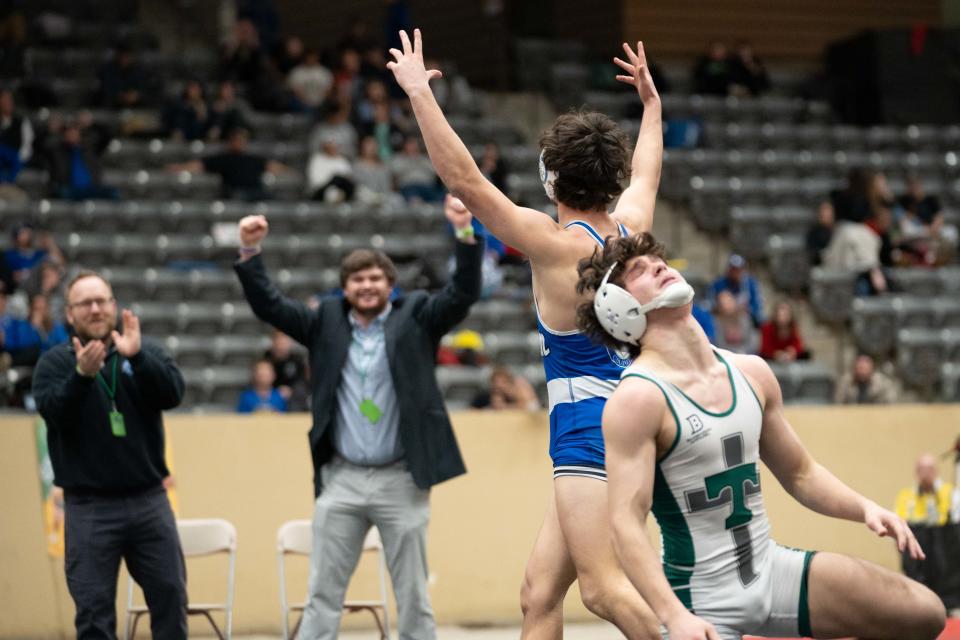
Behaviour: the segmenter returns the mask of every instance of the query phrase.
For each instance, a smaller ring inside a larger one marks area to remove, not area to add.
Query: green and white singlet
[[[655,471],[652,510],[661,530],[663,571],[677,596],[690,611],[715,625],[722,638],[739,638],[743,634],[792,636],[810,634],[806,585],[811,553],[785,548],[773,542],[761,492],[758,464],[763,412],[758,398],[744,375],[716,352],[717,359],[725,365],[733,394],[728,410],[714,413],[703,408],[676,386],[661,379],[636,362],[626,369],[621,378],[636,377],[650,381],[661,390],[678,429],[671,448],[658,460]]]

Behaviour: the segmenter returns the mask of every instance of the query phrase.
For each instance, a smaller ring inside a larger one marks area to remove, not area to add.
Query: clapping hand
[[[139,320],[129,309],[122,310],[122,321],[123,331],[122,335],[114,329],[111,335],[114,344],[118,352],[127,359],[131,358],[141,351],[141,336]]]
[[[77,367],[82,376],[92,377],[96,376],[102,366],[106,356],[107,351],[103,342],[99,340],[91,340],[86,345],[82,345],[79,339],[74,336],[72,340],[75,354],[77,359]]]

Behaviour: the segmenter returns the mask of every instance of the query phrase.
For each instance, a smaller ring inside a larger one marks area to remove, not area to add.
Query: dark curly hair
[[[607,208],[624,189],[623,183],[629,174],[628,142],[624,133],[612,119],[600,113],[587,111],[572,111],[557,118],[553,125],[541,135],[540,142],[545,166],[556,173],[555,194],[557,201],[577,210],[590,211]]]
[[[664,260],[666,256],[666,250],[664,245],[656,240],[650,232],[624,237],[608,237],[603,247],[595,249],[591,256],[580,260],[578,264],[579,279],[576,288],[578,294],[582,295],[589,291],[597,291],[605,275],[613,264],[617,263],[608,282],[623,286],[624,267],[630,259],[640,256],[654,256]],[[577,327],[593,341],[618,350],[628,350],[634,359],[640,352],[640,346],[621,342],[609,334],[601,325],[593,307],[593,296],[589,300],[578,305],[577,310]]]

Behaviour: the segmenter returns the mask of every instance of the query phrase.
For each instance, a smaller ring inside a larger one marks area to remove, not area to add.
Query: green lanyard
[[[358,366],[361,385],[361,401],[358,406],[359,412],[373,425],[377,424],[383,415],[383,411],[366,392],[366,383],[369,371],[372,366],[374,355],[383,339],[383,333],[378,333],[374,338],[368,352],[366,343],[360,340],[355,332],[351,337],[361,349],[362,354],[365,358],[365,362]]]
[[[116,437],[122,437],[126,436],[125,422],[122,414],[117,410],[116,401],[116,390],[118,377],[117,372],[117,363],[119,359],[119,355],[115,354],[112,365],[112,380],[109,386],[98,370],[96,377],[104,388],[111,400],[112,406],[109,416],[112,434]]]

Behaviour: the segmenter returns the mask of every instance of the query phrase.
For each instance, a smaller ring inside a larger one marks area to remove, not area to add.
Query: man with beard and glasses
[[[71,342],[53,347],[41,357],[34,372],[33,391],[39,412],[46,422],[49,452],[54,472],[54,484],[63,488],[65,505],[65,571],[69,590],[76,606],[75,626],[78,638],[116,638],[116,588],[121,557],[143,591],[150,614],[153,637],[169,639],[187,638],[187,601],[185,568],[174,516],[162,484],[169,472],[164,459],[164,431],[161,412],[180,405],[185,383],[171,357],[157,346],[141,339],[139,320],[130,310],[122,310],[122,327],[117,330],[117,308],[110,283],[93,271],[81,271],[67,286],[65,312],[75,334]]]
[[[456,232],[456,269],[446,287],[433,294],[418,289],[390,299],[397,272],[388,255],[372,249],[358,249],[345,256],[339,268],[343,297],[323,297],[316,309],[282,295],[268,277],[259,248],[269,229],[264,216],[248,216],[239,221],[240,259],[234,266],[254,314],[309,349],[313,424],[308,436],[314,470],[315,505],[308,596],[299,637],[314,640],[334,640],[337,636],[345,592],[371,524],[379,529],[397,601],[400,637],[420,640],[436,638],[435,624],[427,590],[426,536],[430,487],[466,472],[435,375],[436,352],[442,336],[467,316],[470,306],[480,297],[483,243],[474,240],[470,212],[448,195],[443,210]]]

